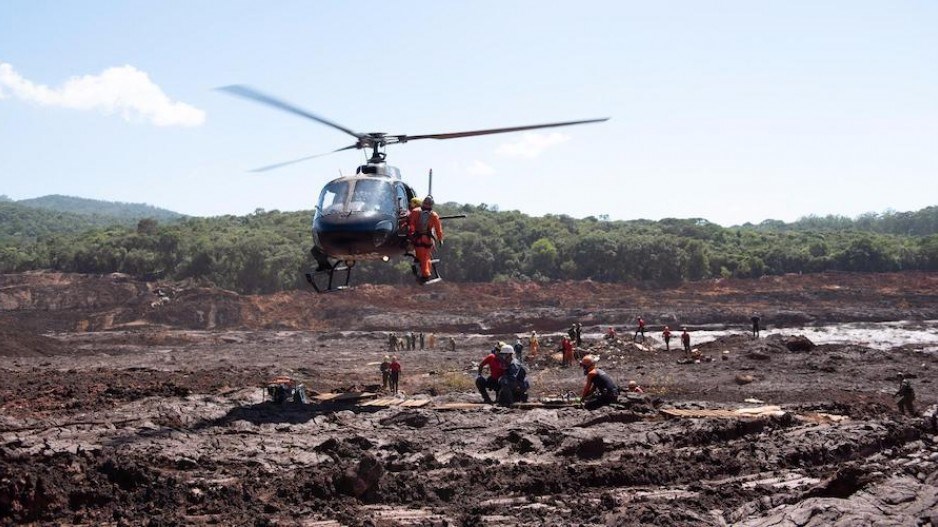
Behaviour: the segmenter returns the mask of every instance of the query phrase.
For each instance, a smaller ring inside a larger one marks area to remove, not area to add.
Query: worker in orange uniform
[[[441,222],[438,214],[432,210],[434,202],[432,196],[428,196],[422,201],[421,208],[412,210],[409,217],[409,229],[415,250],[416,258],[419,264],[419,274],[418,279],[421,283],[425,283],[431,279],[431,263],[432,253],[435,246],[435,241],[443,242],[443,232]]]
[[[560,349],[562,356],[562,366],[566,367],[570,366],[573,362],[573,344],[571,340],[565,335],[561,338]]]
[[[581,397],[584,407],[589,410],[594,410],[602,406],[608,405],[616,402],[619,394],[619,388],[611,377],[605,372],[596,366],[599,358],[593,355],[588,355],[580,361],[584,374],[587,378]]]
[[[539,340],[536,331],[532,331],[531,335],[529,339],[529,357],[536,357],[539,351]]]
[[[671,332],[669,328],[669,326],[665,326],[663,331],[662,334],[666,347],[666,351],[669,351],[669,344],[671,337]]]

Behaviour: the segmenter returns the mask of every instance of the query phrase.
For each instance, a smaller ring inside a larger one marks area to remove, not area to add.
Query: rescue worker
[[[437,341],[435,333],[431,333],[428,337],[428,346],[431,350],[436,348]]]
[[[911,417],[915,415],[913,404],[915,399],[915,393],[910,380],[911,376],[900,372],[898,375],[900,382],[898,390],[895,395],[900,413],[905,415],[905,410],[908,410],[908,413]]]
[[[410,199],[409,204],[409,209],[410,211],[419,210],[423,201],[420,198],[415,196]]]
[[[605,339],[609,340],[613,340],[615,339],[617,335],[615,330],[613,327],[609,327],[605,335]]]
[[[536,331],[532,331],[531,335],[529,339],[529,356],[533,358],[537,356],[539,349],[539,340]]]
[[[523,361],[523,345],[520,339],[516,339],[516,341],[512,347],[516,357],[518,361]]]
[[[424,284],[431,279],[431,259],[436,240],[443,244],[443,229],[438,214],[432,210],[434,202],[432,196],[428,196],[422,201],[421,208],[412,210],[409,217],[409,229],[415,250],[416,258],[419,264],[418,280]]]
[[[752,335],[755,339],[759,337],[760,327],[760,318],[757,314],[751,317],[752,329]]]
[[[627,386],[627,392],[632,393],[640,394],[644,394],[643,389],[639,386],[637,382],[633,380],[629,380]]]
[[[449,347],[451,352],[455,352],[456,350],[456,342],[454,337],[450,337],[449,340]]]
[[[671,332],[668,326],[665,326],[663,331],[662,334],[666,347],[666,351],[669,351],[669,343],[671,336]]]
[[[393,352],[397,351],[397,336],[393,333],[389,333],[389,352]]]
[[[389,366],[390,374],[389,382],[391,391],[394,395],[398,393],[399,383],[401,371],[401,366],[398,360],[397,356],[392,356],[391,362]]]
[[[681,341],[685,352],[689,355],[691,351],[690,342],[690,336],[685,326],[681,335]]]
[[[569,367],[573,362],[573,345],[571,341],[567,336],[563,336],[561,340],[559,352],[560,350],[562,354],[562,367]]]
[[[515,359],[515,351],[511,346],[505,345],[499,350],[498,358],[504,368],[504,371],[498,382],[497,402],[499,406],[509,407],[515,402],[527,402],[527,392],[529,388],[529,384],[526,378],[526,370],[519,360]]]
[[[379,369],[382,375],[382,388],[386,390],[388,388],[390,375],[390,368],[391,360],[389,355],[385,355]]]
[[[478,367],[477,377],[475,383],[477,388],[482,396],[483,402],[487,404],[493,404],[487,390],[492,390],[498,393],[499,381],[505,370],[505,365],[498,357],[498,353],[501,348],[497,345],[480,363]],[[483,371],[486,366],[489,368],[489,377],[483,377]]]
[[[635,342],[640,334],[642,339],[641,342],[644,343],[645,341],[645,322],[640,315],[637,320],[638,326],[635,333],[633,337],[633,342]]]
[[[580,323],[576,321],[575,326],[575,343],[578,348],[582,345],[582,328]]]
[[[570,326],[570,327],[567,332],[569,338],[571,342],[576,342],[576,325],[575,323]]]
[[[418,336],[419,340],[420,351],[421,349],[422,351],[425,347],[425,336],[423,332],[420,332]]]
[[[580,361],[584,374],[587,378],[581,398],[584,408],[591,410],[616,402],[618,398],[619,388],[610,376],[605,372],[596,366],[599,358],[593,355],[588,355]]]

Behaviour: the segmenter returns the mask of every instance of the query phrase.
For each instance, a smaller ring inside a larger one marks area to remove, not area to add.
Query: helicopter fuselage
[[[349,261],[377,259],[402,255],[407,251],[406,222],[409,200],[416,195],[414,190],[401,180],[399,171],[382,163],[371,163],[360,167],[356,175],[337,178],[325,185],[321,192],[312,221],[313,244],[323,253],[330,258]]]

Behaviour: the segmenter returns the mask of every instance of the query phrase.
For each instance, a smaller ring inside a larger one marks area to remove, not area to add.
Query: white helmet
[[[500,348],[499,353],[501,355],[512,355],[514,354],[514,350],[511,346],[505,345]]]

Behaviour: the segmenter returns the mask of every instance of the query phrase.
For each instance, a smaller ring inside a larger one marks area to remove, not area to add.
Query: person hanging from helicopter
[[[443,234],[442,225],[438,214],[433,209],[434,202],[432,196],[428,195],[422,201],[421,208],[412,210],[409,217],[409,228],[415,250],[415,254],[419,265],[418,281],[425,283],[431,280],[431,260],[436,241],[443,242]]]

